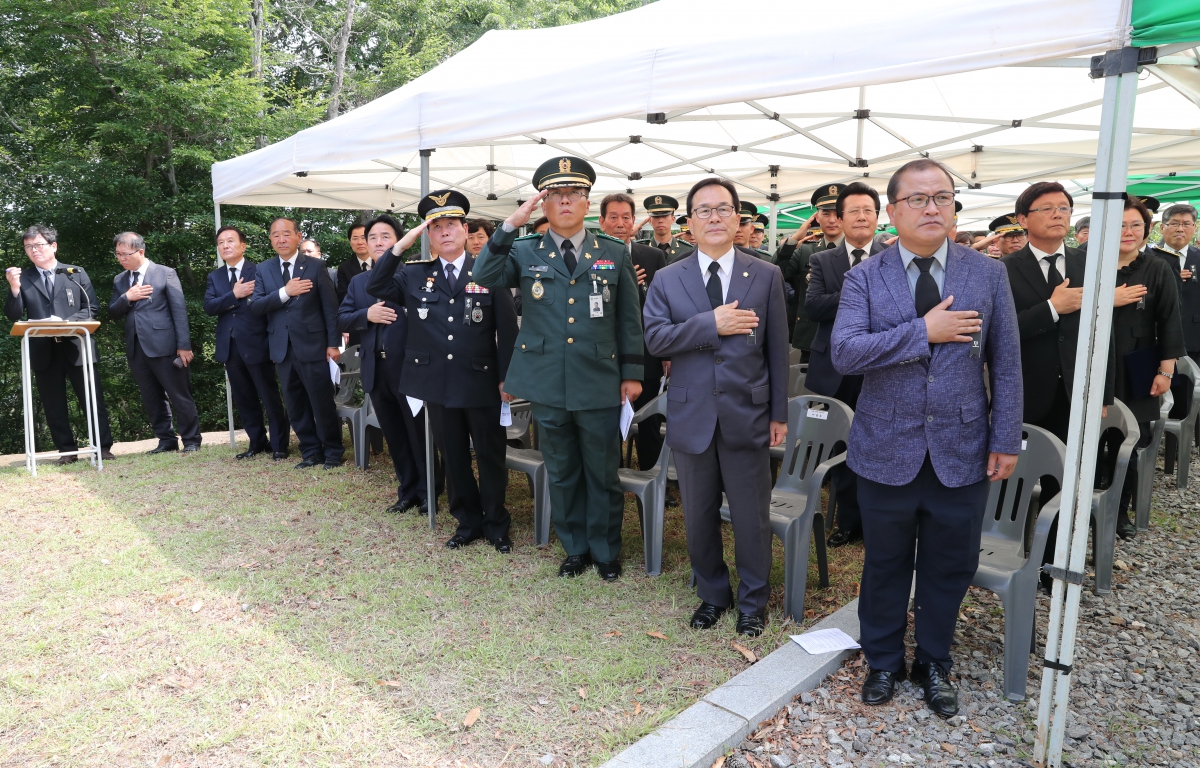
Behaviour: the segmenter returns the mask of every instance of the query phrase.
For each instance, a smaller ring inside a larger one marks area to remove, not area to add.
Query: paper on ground
[[[622,408],[620,416],[620,425],[622,440],[628,439],[629,430],[634,414],[631,401],[627,398]]]
[[[852,649],[858,649],[862,647],[851,637],[841,629],[831,628],[829,629],[816,630],[800,635],[794,635],[790,638],[797,643],[809,653],[815,655]]]
[[[420,411],[424,404],[424,402],[410,396],[405,396],[412,412],[413,416],[416,416]]]
[[[330,376],[333,384],[338,385],[340,384],[341,376],[341,370],[336,361],[329,359],[328,363],[330,371]]]
[[[510,405],[508,402],[502,401],[500,415],[500,425],[505,427],[512,426],[512,419]]]

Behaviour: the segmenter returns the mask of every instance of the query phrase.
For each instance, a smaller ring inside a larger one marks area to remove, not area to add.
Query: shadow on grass
[[[99,474],[83,466],[48,469],[35,480],[18,470],[0,471],[7,520],[0,566],[8,584],[0,588],[0,636],[15,655],[0,664],[7,695],[0,708],[10,746],[0,762],[57,755],[77,764],[144,764],[166,753],[212,765],[311,764],[436,764],[523,765],[547,753],[570,765],[597,765],[748,666],[730,643],[737,638],[763,656],[797,630],[778,620],[782,599],[782,553],[776,541],[768,633],[752,642],[734,635],[732,616],[708,633],[689,630],[685,623],[695,605],[680,508],[667,510],[662,577],[645,577],[636,502],[628,495],[624,525],[624,578],[606,585],[592,572],[571,581],[555,577],[562,549],[533,547],[532,510],[525,476],[512,474],[508,494],[515,553],[501,556],[483,541],[457,552],[442,546],[455,527],[442,498],[435,532],[424,519],[383,513],[396,494],[387,455],[373,457],[370,470],[294,470],[294,461],[235,461],[227,447],[207,447],[201,454],[124,457]],[[861,546],[831,552],[832,587],[819,591],[812,566],[806,613],[824,617],[856,594]],[[732,563],[732,538],[726,527],[727,560]],[[79,747],[96,751],[81,761]]]

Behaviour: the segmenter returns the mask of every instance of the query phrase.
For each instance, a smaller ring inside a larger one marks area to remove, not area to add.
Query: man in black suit
[[[57,235],[54,229],[36,224],[23,234],[24,248],[33,266],[22,269],[14,267],[5,271],[11,290],[5,301],[5,315],[11,320],[44,320],[53,317],[75,321],[94,320],[97,313],[97,299],[87,274],[82,268],[57,262]],[[60,453],[73,453],[79,450],[69,421],[65,381],[70,380],[82,411],[85,407],[83,358],[80,340],[43,339],[31,338],[29,344],[30,362],[52,440]],[[94,375],[101,455],[104,460],[114,459],[110,450],[113,442],[99,375]],[[77,461],[76,455],[60,456],[58,464],[68,464]],[[98,359],[94,337],[92,343],[93,370]]]
[[[244,233],[234,225],[219,228],[216,237],[217,252],[225,265],[208,274],[203,307],[206,314],[217,317],[215,359],[225,365],[233,400],[249,439],[249,449],[236,455],[237,459],[251,458],[261,453],[271,453],[276,461],[287,458],[289,452],[290,424],[280,395],[275,368],[271,362],[267,342],[267,321],[250,309],[250,298],[254,290],[257,265],[245,258],[247,244]],[[265,406],[270,427],[269,438],[263,414]]]
[[[349,286],[350,281],[356,276],[370,270],[373,264],[373,260],[370,255],[366,237],[366,224],[362,220],[353,222],[347,233],[350,245],[353,253],[353,257],[345,260],[339,265],[336,271],[336,291],[339,304],[345,299]],[[349,344],[358,343],[356,339],[352,338]]]
[[[1165,260],[1179,279],[1180,297],[1185,345],[1189,356],[1195,361],[1200,361],[1200,249],[1191,244],[1197,232],[1197,209],[1189,204],[1173,204],[1164,211],[1162,219],[1162,242],[1153,247],[1152,252]]]
[[[809,261],[812,254],[831,249],[841,244],[843,237],[836,211],[836,202],[845,184],[831,184],[818,187],[810,197],[810,204],[816,209],[811,217],[795,232],[781,243],[775,254],[774,264],[780,266],[785,283],[793,289],[796,297],[788,301],[788,315],[792,346],[802,351],[801,362],[807,362],[818,324],[807,317],[805,308],[809,269]],[[817,232],[822,236],[811,242],[808,236]]]
[[[886,248],[874,239],[880,206],[878,192],[861,182],[854,182],[841,190],[835,202],[835,209],[844,239],[837,247],[813,254],[809,260],[809,280],[804,304],[806,316],[818,325],[812,344],[805,387],[816,394],[833,397],[845,403],[852,409],[856,408],[863,379],[861,375],[842,376],[833,366],[830,340],[840,301],[842,287],[846,272]],[[829,546],[837,547],[862,539],[862,527],[857,496],[857,478],[847,465],[839,466],[831,480],[836,490],[837,528],[829,537]]]
[[[398,499],[385,512],[400,513],[415,509],[419,513],[427,512],[427,492],[424,432],[424,419],[416,417],[400,389],[408,332],[408,317],[402,305],[373,298],[367,291],[369,269],[353,277],[338,312],[338,325],[340,332],[357,334],[361,362],[360,379],[387,442],[398,484]],[[392,216],[384,214],[362,226],[369,249],[376,259],[388,250],[400,239],[401,227]]]
[[[288,415],[298,438],[303,459],[295,468],[302,469],[322,465],[327,469],[339,467],[344,453],[341,424],[336,412],[330,366],[339,359],[340,335],[337,330],[337,306],[335,286],[322,260],[304,256],[298,252],[301,236],[294,220],[278,217],[269,226],[270,241],[278,256],[258,265],[250,307],[254,312],[267,318],[270,358],[275,363],[283,388]]]
[[[628,244],[638,281],[641,303],[644,309],[646,292],[656,273],[667,264],[666,254],[661,248],[632,242],[636,227],[633,198],[623,193],[614,193],[603,198],[600,204],[600,228],[605,234]],[[641,422],[638,427],[637,440],[638,465],[641,470],[650,470],[657,461],[663,442],[661,428],[666,416],[656,416]],[[634,411],[640,410],[658,395],[670,363],[647,354],[644,358],[644,377],[642,393],[633,403]],[[674,198],[664,198],[674,205]]]
[[[380,258],[367,283],[367,291],[376,298],[403,304],[408,310],[409,326],[400,389],[404,394],[426,402],[435,439],[445,456],[446,470],[452,489],[450,510],[460,525],[445,546],[455,550],[484,537],[501,553],[511,552],[509,512],[504,505],[508,476],[506,465],[506,430],[501,424],[501,402],[514,399],[502,391],[518,330],[513,295],[506,289],[491,290],[477,284],[472,276],[475,258],[466,252],[467,228],[464,221],[470,205],[464,194],[443,189],[424,196],[417,207],[423,221]],[[437,258],[400,267],[400,255],[427,230]],[[472,470],[471,444],[480,471],[478,485]]]
[[[145,240],[136,232],[123,232],[114,239],[115,255],[125,271],[114,276],[114,288],[109,307],[109,316],[116,320],[124,319],[126,355],[158,443],[149,453],[178,451],[176,432],[172,427],[173,413],[186,452],[200,451],[201,439],[197,410],[191,391],[189,365],[193,358],[185,302],[180,281],[174,269],[153,263],[145,257]]]

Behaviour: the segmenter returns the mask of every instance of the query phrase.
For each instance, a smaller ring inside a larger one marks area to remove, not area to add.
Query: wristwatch
[[[1173,379],[1174,373],[1167,373],[1160,370],[1157,373],[1157,375],[1163,376],[1169,379]]]

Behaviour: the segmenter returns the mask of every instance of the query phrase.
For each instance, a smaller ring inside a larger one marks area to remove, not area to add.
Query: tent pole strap
[[[425,405],[425,442],[428,522],[431,531],[436,528],[437,501],[437,494],[435,480],[435,462],[431,420],[428,401]],[[430,159],[433,149],[420,149],[421,195],[423,199],[430,191]],[[421,238],[421,250],[422,260],[428,260],[430,256],[430,249],[428,232],[423,232]]]
[[[1060,768],[1068,708],[1068,699],[1082,585],[1068,575],[1084,570],[1095,467],[1100,431],[1102,399],[1110,338],[1116,275],[1137,83],[1137,53],[1126,48],[1100,57],[1111,63],[1132,61],[1132,66],[1113,66],[1104,73],[1105,85],[1096,164],[1096,180],[1092,215],[1094,236],[1089,239],[1080,326],[1062,490],[1060,520],[1071,524],[1059,526],[1054,562],[1056,577],[1053,584],[1043,669],[1033,763],[1044,768]]]
[[[229,432],[229,440],[230,448],[236,452],[236,440],[233,402],[228,374],[226,371],[225,380],[225,386],[227,405],[227,420]],[[219,230],[222,225],[221,206],[219,202],[214,202],[214,220],[215,224],[214,231]],[[221,266],[222,262],[218,253],[216,260],[216,266]]]
[[[769,217],[769,236],[770,246],[769,250],[773,255],[778,245],[777,241],[778,217],[778,201],[771,201]]]
[[[421,149],[420,152],[420,174],[421,196],[423,198],[430,193],[430,156],[434,150]],[[422,260],[428,260],[430,256],[429,238],[427,232],[423,232],[421,238],[421,256]]]

